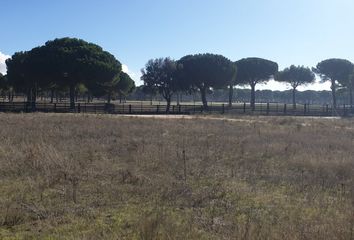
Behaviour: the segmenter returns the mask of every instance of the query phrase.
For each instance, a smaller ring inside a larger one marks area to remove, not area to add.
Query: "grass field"
[[[287,117],[241,117],[232,119],[195,117],[181,118],[145,118],[106,115],[38,114],[0,114],[0,239],[354,239],[354,147],[354,122],[350,119],[293,118]]]

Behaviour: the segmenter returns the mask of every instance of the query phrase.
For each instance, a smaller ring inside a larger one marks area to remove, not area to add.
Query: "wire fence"
[[[209,106],[205,108],[201,105],[182,104],[176,105],[171,105],[168,110],[166,104],[159,104],[152,105],[140,103],[128,104],[89,103],[75,103],[75,107],[72,108],[68,102],[58,103],[43,103],[15,102],[0,102],[0,112],[42,112],[65,113],[97,113],[101,114],[105,113],[114,114],[202,114],[206,113],[211,114],[243,114],[247,115],[298,116],[348,116],[354,113],[353,106],[347,105],[343,105],[336,108],[330,105],[321,105],[299,104],[295,106],[291,104],[269,103],[256,103],[253,108],[249,103],[237,103],[230,106],[226,104],[221,104]]]

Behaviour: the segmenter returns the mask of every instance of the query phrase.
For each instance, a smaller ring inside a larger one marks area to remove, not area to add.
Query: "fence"
[[[168,113],[166,110],[167,106],[165,105],[130,104],[118,104],[96,103],[76,103],[75,108],[71,109],[69,103],[42,103],[14,102],[0,102],[0,112],[35,112],[74,113],[100,113],[121,114],[198,114],[202,113],[221,114],[231,114],[262,115],[269,115],[276,116],[280,115],[291,116],[348,116],[354,113],[352,106],[348,105],[339,106],[335,109],[329,105],[319,106],[321,105],[297,104],[295,109],[292,104],[267,103],[257,103],[253,109],[249,103],[237,103],[230,107],[226,104],[213,105],[205,109],[200,105],[192,105],[188,104],[182,105],[171,105]]]
[[[80,112],[87,113],[107,113],[107,104],[101,103],[76,103],[74,109],[70,109],[70,104],[65,102],[61,103],[40,103],[16,102],[0,102],[0,112],[42,112],[65,113],[75,113],[73,112],[80,113]]]

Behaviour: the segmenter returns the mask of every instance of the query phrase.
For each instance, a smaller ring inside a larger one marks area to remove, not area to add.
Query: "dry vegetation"
[[[237,119],[233,121],[218,119],[157,119],[122,117],[104,115],[0,114],[0,239],[354,239],[354,190],[353,186],[354,170],[354,122],[344,119],[258,118],[252,117]]]

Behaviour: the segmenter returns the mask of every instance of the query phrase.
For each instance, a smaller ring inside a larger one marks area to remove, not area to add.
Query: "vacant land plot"
[[[179,119],[175,118],[161,119],[103,115],[43,114],[0,114],[0,239],[353,239],[354,233],[354,146],[354,121],[342,119],[317,119],[278,117],[257,118],[247,117],[234,120],[195,118]]]

